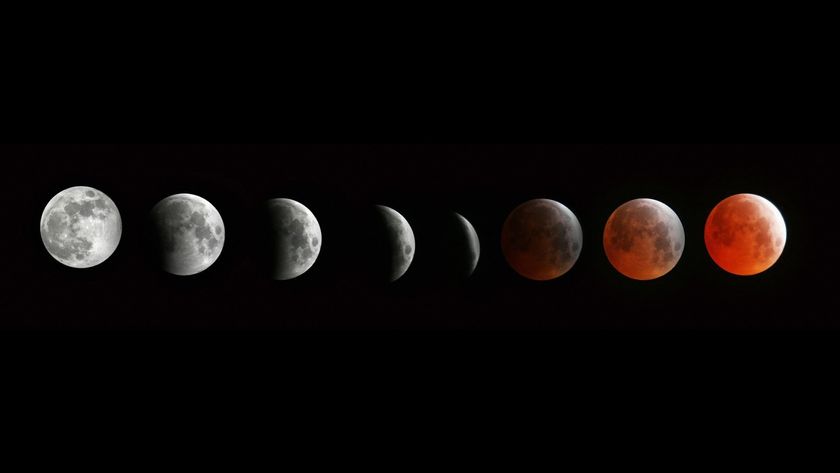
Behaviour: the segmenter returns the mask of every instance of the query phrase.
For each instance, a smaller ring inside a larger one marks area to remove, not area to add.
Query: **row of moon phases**
[[[735,275],[748,276],[762,273],[775,264],[781,255],[787,238],[785,221],[777,207],[765,198],[752,194],[737,194],[724,199],[709,213],[704,234],[706,247],[711,258],[720,268]],[[574,213],[561,203],[546,198],[526,201],[513,210],[504,222],[501,238],[501,249],[511,268],[525,278],[542,281],[558,278],[572,269],[581,254],[583,237],[581,225]],[[636,280],[652,280],[668,274],[679,262],[685,247],[684,227],[677,214],[665,204],[653,199],[641,198],[624,203],[611,214],[604,227],[603,246],[608,260],[619,273]],[[122,220],[116,205],[106,194],[94,188],[79,186],[64,190],[51,199],[42,213],[40,228],[43,244],[56,261],[73,268],[88,268],[100,264],[116,251],[122,232]],[[159,244],[161,269],[175,275],[188,276],[204,271],[219,258],[225,243],[225,226],[219,211],[206,199],[190,194],[177,194],[162,199],[150,212],[153,239]],[[270,199],[264,206],[265,233],[271,250],[269,263],[274,280],[288,280],[300,276],[315,264],[323,243],[320,225],[314,214],[302,204],[289,198]],[[389,281],[396,281],[410,269],[416,247],[414,233],[408,221],[394,209],[377,205],[375,211],[381,230],[377,245],[386,256],[383,272]],[[469,277],[475,269],[480,255],[479,237],[473,225],[460,214],[454,213],[451,248],[458,249],[462,277]]]

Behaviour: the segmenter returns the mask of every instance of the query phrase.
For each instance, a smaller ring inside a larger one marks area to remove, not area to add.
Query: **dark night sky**
[[[0,328],[180,329],[185,328],[254,329],[668,329],[701,328],[718,329],[837,328],[840,322],[833,311],[825,308],[833,273],[825,242],[831,242],[826,222],[833,218],[823,193],[832,178],[828,166],[840,147],[808,145],[135,145],[3,145],[0,154],[4,164],[3,189],[14,198],[5,220]],[[716,266],[705,251],[702,229],[709,211],[723,198],[742,191],[762,195],[778,206],[787,221],[788,241],[781,259],[767,273],[746,278],[729,275]],[[508,267],[500,251],[499,233],[507,214],[523,201],[541,197],[558,200],[577,214],[584,231],[584,247],[575,268],[557,280],[539,283],[523,279]],[[60,190],[76,185],[89,185],[107,193],[119,207],[123,220],[123,237],[117,252],[100,266],[85,270],[68,269],[51,258],[41,243],[37,225],[45,204]],[[645,283],[627,279],[609,266],[601,242],[604,223],[616,206],[639,196],[659,199],[677,212],[686,230],[686,249],[677,267],[665,277]],[[193,277],[174,277],[157,269],[144,236],[145,219],[152,206],[165,196],[182,192],[198,194],[217,206],[225,222],[227,238],[221,257],[210,269]],[[261,202],[276,196],[298,200],[315,212],[323,231],[323,250],[314,267],[300,278],[284,282],[265,279],[257,269],[255,214]],[[374,204],[389,205],[403,214],[411,223],[418,241],[415,261],[408,273],[393,286],[373,284],[359,276],[363,262],[364,211]],[[445,284],[423,245],[435,237],[434,217],[452,209],[466,216],[478,231],[482,252],[477,271],[470,280],[457,285]]]

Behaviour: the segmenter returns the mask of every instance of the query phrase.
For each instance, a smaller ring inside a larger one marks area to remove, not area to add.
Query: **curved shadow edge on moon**
[[[390,246],[389,250],[390,256],[389,273],[388,278],[390,282],[394,282],[401,278],[408,270],[413,260],[416,246],[415,237],[412,229],[407,220],[399,213],[393,209],[378,204],[376,208],[384,224]]]
[[[504,224],[502,234],[502,250],[510,266],[522,276],[532,280],[543,281],[554,279],[568,272],[576,263],[582,250],[583,238],[581,225],[573,212],[561,203],[547,199],[536,199],[523,203],[511,212]]]
[[[100,264],[109,258],[116,250],[120,242],[122,231],[122,223],[121,216],[114,202],[104,193],[94,188],[83,186],[76,186],[62,191],[53,197],[43,211],[40,223],[40,231],[43,244],[51,256],[60,263],[73,268],[89,268]]]
[[[605,252],[609,261],[618,272],[629,278],[637,280],[650,280],[659,278],[670,272],[679,262],[685,246],[685,234],[683,226],[677,214],[669,207],[663,203],[652,199],[634,199],[618,207],[609,218],[605,226],[603,243]]]
[[[709,255],[718,266],[729,273],[741,276],[752,276],[763,272],[774,266],[782,254],[787,240],[787,229],[783,216],[776,206],[768,200],[758,195],[744,193],[728,197],[715,206],[707,220],[704,233],[704,238]]]
[[[320,253],[322,245],[322,235],[320,225],[312,212],[302,204],[291,199],[280,198],[269,200],[266,204],[266,215],[270,237],[270,256],[271,271],[275,280],[290,280],[303,274],[314,265]]]
[[[452,212],[458,221],[463,232],[462,237],[465,242],[464,248],[458,249],[465,252],[466,262],[466,267],[463,269],[465,278],[471,276],[474,272],[480,258],[480,242],[476,231],[472,224],[463,216],[456,212]]]
[[[151,222],[154,228],[162,268],[172,274],[182,276],[194,275],[207,269],[218,259],[224,245],[225,237],[224,223],[217,209],[207,200],[193,194],[176,194],[161,200],[151,211]]]

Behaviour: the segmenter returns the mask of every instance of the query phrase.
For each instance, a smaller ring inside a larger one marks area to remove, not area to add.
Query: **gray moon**
[[[413,260],[415,252],[415,237],[412,229],[407,220],[401,214],[388,207],[380,205],[376,206],[379,213],[383,218],[388,236],[391,246],[391,266],[389,269],[389,279],[392,283],[403,276],[410,266]]]
[[[169,273],[182,276],[193,275],[205,270],[215,262],[221,253],[225,239],[225,228],[220,214],[212,204],[201,197],[190,194],[178,194],[167,197],[159,202],[151,211],[151,220],[159,248],[162,268]]]
[[[274,278],[278,280],[288,280],[300,276],[312,267],[319,255],[322,243],[322,235],[320,225],[312,212],[306,207],[300,203],[290,199],[279,198],[270,200],[267,204],[268,214],[268,226],[271,239],[270,243],[272,252],[272,270]]]
[[[61,191],[49,201],[42,214],[40,228],[42,240],[47,250],[53,258],[65,265],[75,268],[88,268],[102,263],[114,253],[121,239],[122,225],[120,213],[112,200],[105,194],[91,187],[77,186]]]
[[[466,218],[455,212],[456,217],[460,223],[464,234],[466,237],[468,258],[469,265],[467,275],[468,276],[472,274],[477,266],[480,256],[480,244],[479,239],[474,227]]]

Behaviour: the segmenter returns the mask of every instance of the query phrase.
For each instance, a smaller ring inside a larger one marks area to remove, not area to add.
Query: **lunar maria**
[[[114,201],[102,191],[89,186],[75,186],[60,191],[49,200],[41,215],[40,234],[45,250],[55,261],[74,269],[92,268],[107,261],[118,248],[122,234],[122,217]],[[562,203],[548,199],[532,199],[514,208],[502,225],[501,250],[511,269],[524,278],[536,281],[548,281],[571,273],[583,250],[583,229],[575,213]],[[768,270],[780,260],[788,237],[782,212],[765,197],[744,193],[728,197],[715,205],[706,222],[704,237],[709,256],[718,267],[735,276],[755,276]],[[677,213],[663,202],[643,197],[623,203],[610,216],[603,229],[603,246],[608,260],[619,273],[638,281],[647,281],[664,277],[676,268],[685,248],[685,232]],[[181,193],[165,197],[153,207],[149,215],[150,240],[162,270],[177,276],[192,276],[210,269],[222,255],[226,237],[225,223],[219,210],[208,200],[195,194]],[[320,224],[314,213],[302,203],[288,198],[276,198],[266,202],[263,215],[263,232],[269,247],[263,247],[263,255],[273,279],[286,280],[298,278],[314,268],[324,241]],[[373,257],[384,280],[394,283],[410,271],[417,247],[414,231],[407,218],[393,208],[377,204],[372,208],[376,217],[368,230],[373,232],[371,254],[382,252],[381,257]],[[461,279],[470,278],[479,263],[480,247],[478,232],[464,215],[453,212],[437,233],[445,236],[436,249],[449,264],[447,271]]]

